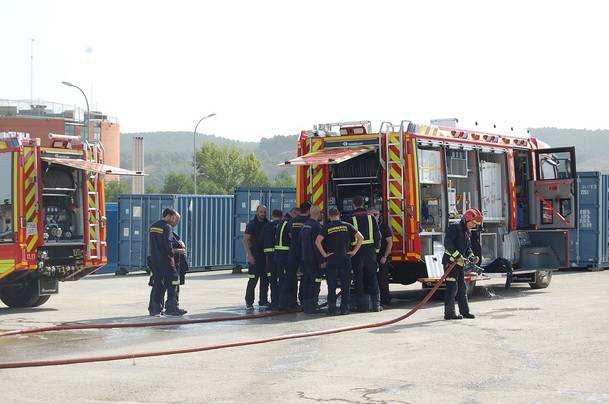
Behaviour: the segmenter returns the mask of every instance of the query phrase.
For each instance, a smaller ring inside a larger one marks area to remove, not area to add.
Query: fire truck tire
[[[537,271],[535,274],[535,282],[529,283],[530,287],[533,289],[542,289],[546,288],[550,285],[552,277],[552,271]]]
[[[39,294],[37,282],[29,282],[25,287],[13,287],[0,290],[0,300],[6,305],[13,308],[17,308],[36,307],[41,305],[48,301],[50,297],[49,295],[40,296]]]

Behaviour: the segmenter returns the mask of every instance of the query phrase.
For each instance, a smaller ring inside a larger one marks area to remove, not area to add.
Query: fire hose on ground
[[[454,263],[448,267],[443,275],[417,305],[404,314],[389,320],[330,329],[269,337],[225,343],[178,349],[160,351],[140,352],[111,355],[49,360],[10,362],[0,363],[0,369],[26,368],[112,361],[150,357],[192,353],[215,350],[245,346],[262,344],[279,341],[342,333],[359,330],[384,327],[400,322],[410,317],[425,305],[432,297],[454,268],[457,263]],[[105,324],[81,324],[51,327],[46,327],[47,331],[59,331],[69,329],[104,328],[119,328],[187,324],[220,321],[269,317],[281,313],[262,313],[246,316],[236,316],[220,318],[213,318],[194,320],[182,320],[139,323]],[[0,336],[15,335],[37,332],[44,332],[42,328],[29,330],[19,330],[0,334]],[[288,312],[280,312],[284,314]]]

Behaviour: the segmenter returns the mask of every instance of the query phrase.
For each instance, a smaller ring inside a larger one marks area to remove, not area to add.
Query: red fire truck
[[[95,271],[107,262],[106,228],[103,179],[105,174],[120,175],[143,175],[139,173],[103,164],[103,147],[99,141],[89,143],[76,136],[50,134],[51,147],[40,147],[40,139],[31,139],[26,133],[0,133],[0,301],[11,307],[34,307],[45,303],[51,295],[58,292],[58,281],[77,280]]]
[[[511,260],[514,267],[514,282],[527,282],[534,288],[546,288],[551,280],[552,270],[569,266],[569,230],[577,225],[577,193],[575,189],[575,152],[573,147],[552,149],[528,134],[502,134],[457,128],[457,120],[448,120],[439,125],[419,125],[406,120],[397,125],[385,121],[374,134],[368,121],[322,124],[301,133],[298,144],[298,157],[283,164],[297,166],[297,199],[319,205],[324,213],[334,205],[345,215],[353,209],[352,200],[355,195],[364,195],[368,207],[379,209],[393,232],[391,280],[396,283],[409,284],[419,281],[427,288],[442,275],[443,236],[449,224],[460,220],[463,213],[470,208],[479,208],[484,214],[484,225],[477,235],[476,251],[485,265],[500,257]],[[473,276],[468,281],[480,279]]]

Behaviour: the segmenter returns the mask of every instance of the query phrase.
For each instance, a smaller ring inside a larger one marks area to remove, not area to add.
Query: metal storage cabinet
[[[119,272],[147,270],[147,259],[149,255],[148,236],[148,228],[152,223],[161,218],[162,211],[166,208],[174,208],[180,213],[182,218],[180,223],[175,230],[180,236],[186,245],[189,252],[188,259],[192,270],[198,270],[223,266],[232,266],[232,226],[233,196],[179,195],[120,195],[119,200]]]
[[[609,223],[609,175],[598,172],[579,172],[577,180],[578,194],[578,206],[579,212],[578,225],[576,229],[571,230],[570,239],[571,266],[595,269],[609,267],[609,248],[608,243]]]
[[[106,225],[108,260],[107,264],[94,273],[99,274],[115,273],[118,268],[118,203],[114,202],[105,203],[106,213]]]
[[[270,221],[271,212],[275,209],[279,209],[286,213],[296,205],[296,195],[295,188],[252,187],[240,187],[235,189],[234,198],[235,202],[234,213],[234,217],[233,260],[233,264],[239,266],[247,266],[246,255],[243,245],[243,236],[247,223],[254,217],[257,206],[263,203],[267,208],[267,214]]]

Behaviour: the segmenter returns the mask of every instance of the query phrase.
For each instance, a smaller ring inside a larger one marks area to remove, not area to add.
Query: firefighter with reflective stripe
[[[175,315],[180,316],[185,313],[178,308],[177,297],[177,290],[180,280],[175,261],[174,254],[186,254],[185,248],[173,248],[172,243],[174,242],[172,226],[176,226],[179,222],[180,218],[179,214],[171,208],[163,210],[162,219],[152,224],[149,229],[150,260],[151,270],[153,274],[153,285],[150,297],[149,308],[149,312],[151,316],[160,316],[163,309],[163,301],[167,293],[167,299],[164,306],[166,315]]]
[[[349,292],[351,281],[351,260],[361,247],[364,239],[361,233],[355,229],[352,224],[340,220],[340,212],[334,207],[329,210],[330,221],[322,228],[321,232],[317,237],[315,243],[322,256],[327,259],[326,274],[328,289],[328,294],[327,298],[328,306],[328,314],[332,315],[336,314],[336,289],[338,285],[338,279],[340,279],[341,293],[341,297],[340,314],[344,315],[349,313],[350,296]]]
[[[282,219],[277,225],[275,232],[275,241],[273,258],[276,270],[278,274],[278,292],[277,309],[287,309],[287,303],[282,301],[282,297],[285,292],[285,285],[289,260],[289,253],[291,240],[289,235],[289,231],[288,227],[291,220],[299,214],[299,210],[295,207],[291,212]]]
[[[479,257],[475,256],[472,250],[471,231],[483,223],[483,218],[482,213],[477,209],[473,208],[466,211],[459,223],[450,224],[446,233],[444,242],[445,254],[442,262],[444,266],[445,270],[453,264],[457,264],[446,279],[444,319],[449,320],[468,318],[476,318],[470,313],[467,296],[467,286],[464,279],[464,268],[467,260],[471,260],[474,264],[479,262]],[[458,303],[460,315],[455,314],[455,296]]]
[[[287,309],[298,307],[297,302],[297,296],[302,300],[302,286],[298,288],[298,273],[300,268],[301,256],[301,246],[300,233],[305,223],[308,219],[309,211],[311,204],[308,202],[303,202],[299,208],[299,215],[290,221],[286,230],[289,234],[290,240],[290,249],[288,255],[288,263],[283,283],[281,287],[280,298],[280,308]]]
[[[318,301],[323,272],[321,268],[322,262],[322,257],[315,245],[316,238],[321,233],[321,225],[318,220],[321,220],[321,213],[320,209],[317,205],[313,205],[310,210],[310,218],[305,222],[300,234],[301,244],[301,266],[302,274],[301,288],[303,289],[302,298],[303,311],[308,314],[313,314],[318,312]]]
[[[275,235],[277,227],[282,221],[283,213],[281,210],[274,209],[272,213],[272,221],[267,223],[262,230],[263,243],[266,265],[266,274],[268,281],[271,294],[271,309],[277,309],[279,301],[279,276],[276,263],[274,262],[275,248]]]
[[[353,204],[355,209],[352,213],[351,222],[355,228],[363,235],[364,239],[362,246],[352,260],[354,277],[354,284],[357,297],[357,311],[364,312],[368,311],[369,303],[369,299],[371,299],[372,305],[372,311],[381,311],[379,287],[377,277],[377,271],[378,269],[376,255],[380,247],[381,236],[376,219],[364,209],[364,198],[360,196],[353,197]]]
[[[377,259],[379,267],[378,276],[378,281],[380,293],[380,302],[383,307],[389,307],[391,303],[391,298],[389,288],[389,272],[390,256],[393,245],[393,237],[392,232],[388,224],[383,219],[378,209],[371,209],[370,212],[377,220],[381,236],[381,241],[380,248],[377,254]]]
[[[245,294],[246,310],[250,312],[254,310],[253,304],[255,299],[255,289],[260,279],[259,298],[258,303],[261,308],[271,307],[268,301],[268,280],[266,268],[266,259],[263,244],[263,229],[268,222],[266,217],[267,213],[267,208],[263,205],[259,205],[256,210],[256,215],[247,225],[244,233],[243,244],[247,253],[248,269],[248,281]]]

